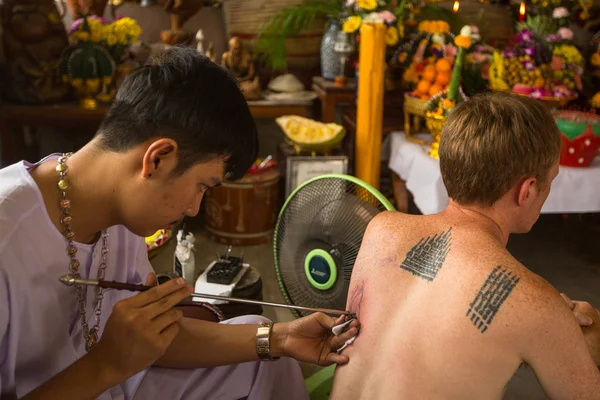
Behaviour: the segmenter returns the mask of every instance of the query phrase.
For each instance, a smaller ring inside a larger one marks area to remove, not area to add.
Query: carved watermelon
[[[554,114],[555,120],[562,134],[562,144],[560,158],[560,165],[574,167],[588,167],[597,155],[600,148],[600,116],[589,113],[570,111],[561,111]]]

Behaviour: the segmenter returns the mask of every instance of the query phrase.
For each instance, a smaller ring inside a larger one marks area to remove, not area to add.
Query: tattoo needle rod
[[[344,311],[321,308],[315,308],[291,305],[239,298],[199,293],[191,293],[191,297],[210,299],[241,303],[252,304],[291,309],[302,311],[317,312],[340,316],[345,315],[354,316],[354,314],[348,311]],[[67,274],[59,278],[60,282],[68,286],[77,284],[89,286],[97,286],[103,288],[108,288],[120,290],[138,291],[140,292],[148,290],[152,288],[152,286],[133,284],[114,281],[97,280],[78,278],[71,274]]]

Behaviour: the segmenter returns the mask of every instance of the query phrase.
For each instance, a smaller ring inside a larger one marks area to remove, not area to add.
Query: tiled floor
[[[512,236],[508,246],[513,255],[532,270],[545,278],[559,290],[566,293],[575,299],[587,300],[600,307],[600,229],[596,219],[594,224],[587,218],[572,217],[566,221],[555,215],[544,215],[529,234]],[[266,301],[283,302],[283,298],[278,285],[274,268],[271,242],[263,245],[244,248],[244,259],[259,271],[263,280],[263,296]],[[510,383],[505,398],[509,400],[525,399],[530,400],[547,399],[530,370],[522,368]],[[200,229],[196,228],[196,273],[200,274],[216,255],[217,250],[223,252],[224,247],[209,240]],[[157,272],[168,272],[171,268],[174,244],[172,241],[168,247],[152,261]],[[288,310],[264,307],[264,315],[273,320],[280,321],[287,321],[293,318]],[[313,366],[303,366],[305,375],[309,375],[316,370]],[[241,250],[234,248],[234,253]]]

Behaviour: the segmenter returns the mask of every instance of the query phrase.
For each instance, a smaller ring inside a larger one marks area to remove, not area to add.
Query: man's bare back
[[[492,233],[493,227],[474,223],[456,211],[429,216],[413,216],[397,213],[383,213],[372,222],[366,234],[353,271],[347,307],[358,315],[361,325],[361,333],[352,345],[343,351],[351,360],[350,364],[337,368],[331,399],[501,399],[508,382],[522,363],[527,363],[533,368],[547,393],[552,393],[553,397],[585,399],[600,398],[600,393],[590,398],[590,376],[594,363],[586,347],[581,330],[560,295],[546,282],[518,263]],[[579,378],[582,373],[584,377],[577,394],[565,381]],[[565,376],[563,366],[557,367],[557,362],[566,363],[575,376]],[[595,375],[592,386],[600,387],[600,382]],[[566,342],[558,340],[565,337],[574,339]]]

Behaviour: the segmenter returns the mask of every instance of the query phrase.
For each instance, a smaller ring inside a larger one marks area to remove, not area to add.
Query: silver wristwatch
[[[259,326],[257,331],[256,338],[256,349],[259,360],[264,361],[274,361],[279,359],[281,357],[272,357],[270,353],[270,341],[271,331],[274,324],[270,323],[264,323]]]

